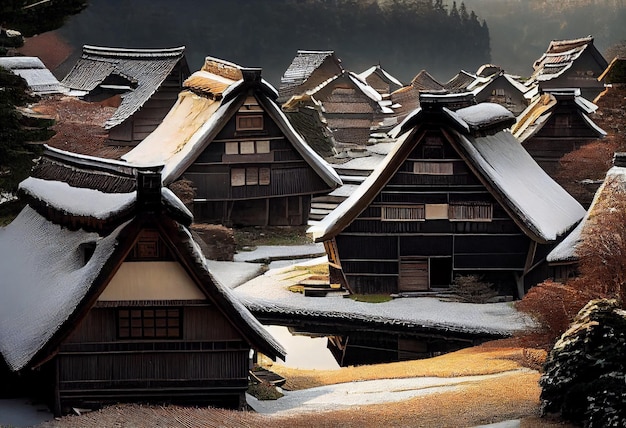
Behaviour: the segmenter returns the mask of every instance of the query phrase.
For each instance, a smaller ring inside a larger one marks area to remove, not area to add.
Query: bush
[[[544,282],[532,287],[522,300],[516,303],[516,308],[521,311],[525,312],[534,317],[541,325],[549,335],[552,343],[562,334],[564,333],[579,311],[592,299],[597,296],[593,293],[587,291],[581,288],[576,280],[565,285],[549,280],[544,281]]]
[[[619,309],[617,301],[603,299],[591,301],[581,310],[570,327],[561,337],[549,354],[544,367],[544,373],[540,379],[542,407],[542,413],[560,413],[563,418],[578,423],[583,423],[587,427],[626,427],[626,386],[624,377],[626,366],[626,312]]]
[[[463,302],[474,303],[486,303],[491,299],[498,295],[497,291],[493,289],[493,284],[484,282],[482,277],[478,275],[460,275],[455,278],[451,287],[452,292]]]

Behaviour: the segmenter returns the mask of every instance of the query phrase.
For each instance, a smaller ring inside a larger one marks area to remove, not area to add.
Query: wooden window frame
[[[424,204],[418,204],[416,205],[385,205],[381,207],[381,221],[386,222],[404,222],[425,221],[425,208]]]
[[[264,130],[264,119],[263,114],[238,114],[236,117],[236,131],[259,131]],[[260,120],[260,125],[256,125],[252,123],[254,120]],[[250,121],[251,123],[246,123],[246,122]]]
[[[231,187],[256,186],[266,186],[271,184],[271,169],[267,167],[247,167],[243,168],[231,168]]]
[[[183,310],[179,307],[125,307],[116,309],[117,331],[117,336],[118,340],[178,340],[183,338]]]
[[[479,222],[491,222],[493,218],[493,203],[478,203],[474,202],[472,203],[451,203],[448,208],[449,221]]]

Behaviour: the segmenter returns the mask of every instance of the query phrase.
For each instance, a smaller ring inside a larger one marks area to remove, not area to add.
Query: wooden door
[[[429,284],[428,259],[400,259],[400,271],[398,289],[399,292],[427,291],[429,288]]]

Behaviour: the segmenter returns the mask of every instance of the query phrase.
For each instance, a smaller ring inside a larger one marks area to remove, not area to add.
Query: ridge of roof
[[[91,45],[83,45],[83,55],[89,55],[118,58],[156,58],[160,57],[165,58],[178,57],[182,56],[185,50],[185,46],[181,46],[168,48],[132,48],[110,47]]]

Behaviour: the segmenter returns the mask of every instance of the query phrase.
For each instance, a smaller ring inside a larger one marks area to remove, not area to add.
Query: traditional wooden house
[[[600,80],[612,85],[617,85],[626,83],[626,58],[620,57],[615,57],[609,64],[605,70],[598,78]]]
[[[72,93],[88,101],[97,101],[116,106],[118,110],[105,122],[105,128],[109,133],[110,143],[117,145],[135,145],[141,141],[156,128],[174,104],[182,87],[182,82],[191,74],[184,55],[184,47],[161,49],[134,49],[102,47],[85,45],[81,57],[62,82]]]
[[[595,124],[589,116],[597,110],[597,106],[581,96],[579,89],[561,89],[546,91],[538,98],[518,117],[517,122],[512,128],[513,134],[541,167],[552,176],[556,173],[562,156],[606,135],[604,131]]]
[[[329,79],[342,73],[344,68],[341,65],[341,60],[335,55],[334,51],[315,51],[299,50],[289,66],[281,78],[279,89],[278,102],[283,103],[290,99],[292,96],[304,93],[309,90],[314,88]]]
[[[485,102],[489,102],[499,104],[505,107],[517,116],[527,108],[529,103],[525,95],[530,89],[524,85],[513,76],[496,66],[488,64],[480,67],[476,74],[476,79],[466,86],[465,90],[473,93],[478,103]]]
[[[455,76],[445,83],[443,84],[443,88],[447,91],[451,93],[463,93],[467,91],[467,87],[475,81],[478,76],[475,75],[464,70],[460,70]]]
[[[54,75],[49,71],[38,57],[19,57],[0,57],[0,66],[23,78],[32,92],[37,95],[59,94],[67,91],[65,87],[61,85]]]
[[[608,63],[594,45],[594,40],[592,36],[569,40],[551,41],[547,50],[533,65],[534,72],[531,77],[525,84],[530,87],[538,85],[540,90],[560,88],[580,88],[582,96],[589,100],[594,100],[599,93],[603,91],[604,84],[600,77],[607,67]]]
[[[90,407],[108,402],[139,401],[213,403],[230,407],[243,407],[252,348],[272,358],[284,357],[284,351],[230,291],[214,279],[189,229],[192,215],[169,190],[161,187],[160,167],[133,167],[123,162],[110,161],[49,149],[34,175],[20,184],[20,193],[28,204],[12,223],[0,231],[0,289],[0,354],[7,370],[22,375],[18,381],[34,377],[33,389],[44,393],[58,415],[70,407]],[[1,373],[4,382],[11,376]]]
[[[496,284],[501,292],[520,296],[531,286],[548,276],[545,255],[584,216],[584,209],[564,190],[542,171],[506,128],[514,122],[514,116],[502,106],[485,103],[453,111],[445,106],[459,105],[466,101],[464,96],[422,94],[419,109],[405,120],[398,131],[399,139],[393,150],[361,186],[319,224],[310,229],[318,242],[324,242],[331,266],[331,276],[343,282],[346,288],[355,293],[385,293],[416,292],[449,287],[457,275],[480,274],[486,281]]]
[[[166,186],[179,179],[190,180],[195,192],[193,211],[197,221],[221,223],[227,225],[306,225],[311,197],[317,194],[327,193],[342,183],[339,177],[323,159],[309,147],[291,125],[276,103],[277,92],[261,76],[261,69],[247,69],[225,61],[209,57],[201,70],[193,74],[185,83],[177,102],[159,127],[139,145],[121,158],[138,165],[164,163],[163,182]]]
[[[404,86],[400,81],[383,69],[379,64],[372,67],[358,75],[365,82],[383,96],[388,96],[388,95]]]
[[[381,95],[354,73],[344,71],[314,88],[303,93],[292,97],[283,105],[283,110],[290,111],[302,108],[315,107],[319,110],[339,147],[344,146],[364,145],[368,142],[371,133],[381,129],[389,130],[398,123],[391,106],[391,101],[383,99]]]
[[[622,221],[626,198],[626,153],[615,153],[613,167],[608,171],[602,184],[598,189],[590,206],[585,216],[578,226],[560,243],[548,254],[547,259],[553,280],[563,282],[578,275],[578,264],[584,253],[581,247],[587,237],[608,232],[605,227],[610,221],[607,216],[617,216],[617,221]]]

